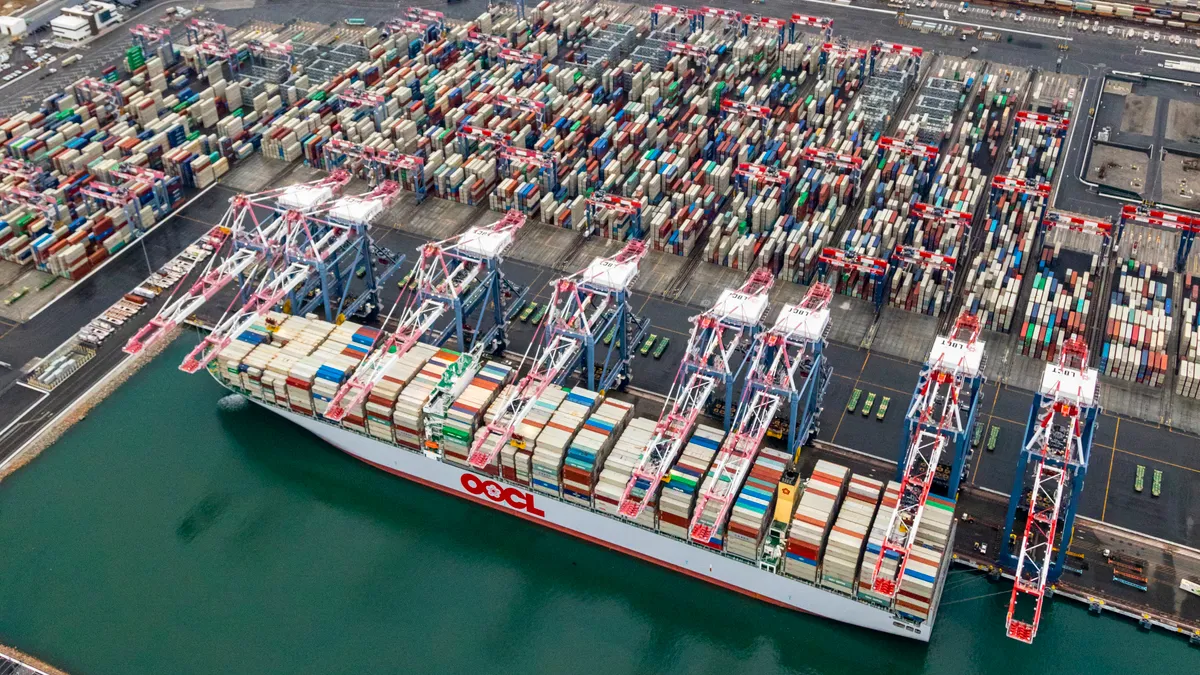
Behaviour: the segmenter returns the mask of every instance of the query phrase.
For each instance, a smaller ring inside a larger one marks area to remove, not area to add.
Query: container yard
[[[833,19],[796,14],[784,20],[726,10],[546,2],[460,21],[417,7],[377,26],[252,22],[236,29],[203,19],[187,23],[188,45],[142,35],[121,64],[0,124],[6,135],[5,259],[75,281],[153,228],[193,194],[218,189],[231,207],[199,254],[164,269],[152,295],[124,298],[103,315],[91,353],[73,348],[43,362],[30,386],[49,391],[93,359],[105,337],[149,320],[124,346],[136,355],[191,319],[211,329],[179,368],[209,371],[221,384],[377,468],[776,605],[927,642],[953,560],[1013,577],[1007,635],[1031,643],[1072,544],[1102,385],[1143,388],[1158,397],[1200,398],[1195,340],[1198,284],[1185,270],[1200,220],[1132,203],[1110,219],[1056,208],[1055,195],[1065,180],[1085,78],[833,34]],[[981,454],[997,449],[970,439],[987,410],[984,350],[1035,378],[1032,409],[1004,413],[1031,422],[1003,443],[1008,510],[995,518],[992,550],[954,533],[974,521]],[[922,344],[878,346],[922,357],[920,373],[871,392],[861,414],[825,405],[825,395],[856,379],[825,355],[831,340],[854,334],[853,314],[871,317],[862,344],[894,340],[886,327],[913,321]],[[903,435],[883,439],[890,449],[829,447],[843,427],[883,424],[889,401]],[[691,325],[654,311],[686,290]]]

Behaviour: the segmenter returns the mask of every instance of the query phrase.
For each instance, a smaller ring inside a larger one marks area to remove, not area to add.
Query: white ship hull
[[[933,627],[933,617],[919,626],[898,620],[891,612],[841,594],[819,588],[688,543],[635,526],[611,516],[557,500],[552,497],[401,448],[358,433],[249,398],[266,409],[296,423],[341,450],[382,470],[442,491],[667,568],[722,587],[779,606],[894,635],[927,642]]]

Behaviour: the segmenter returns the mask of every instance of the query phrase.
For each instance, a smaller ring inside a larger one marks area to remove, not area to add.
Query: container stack
[[[1182,297],[1182,322],[1178,355],[1178,370],[1175,389],[1176,394],[1193,398],[1200,398],[1200,310],[1200,279],[1188,273],[1184,278]]]
[[[784,571],[786,575],[812,583],[817,583],[820,563],[828,536],[844,494],[848,471],[845,467],[822,460],[818,460],[802,494],[788,532],[787,550]]]
[[[788,453],[768,448],[762,448],[757,456],[730,512],[725,544],[725,552],[753,562],[758,561],[763,539],[774,512],[774,503],[779,482],[791,459]]]
[[[1054,361],[1065,340],[1075,336],[1085,336],[1090,317],[1094,280],[1090,272],[1083,273],[1067,268],[1060,278],[1050,266],[1058,257],[1058,247],[1045,246],[1039,265],[1044,268],[1035,276],[1020,335],[1020,350],[1022,354],[1047,361]]]
[[[457,361],[461,355],[457,352],[441,348],[427,361],[397,397],[392,418],[396,443],[403,448],[417,452],[425,451],[424,434],[424,419],[423,408],[440,382],[447,368]]]
[[[890,521],[899,503],[900,485],[895,481],[890,481],[885,489],[869,535],[858,574],[857,596],[861,599],[886,607],[891,606],[891,597],[873,591],[873,581],[876,568]],[[888,551],[878,573],[885,578],[896,578],[899,562],[897,554]]]
[[[657,423],[654,419],[640,417],[631,420],[619,437],[611,452],[605,461],[594,491],[594,504],[597,509],[614,516],[618,515],[619,504],[632,475],[654,434]],[[656,500],[652,499],[635,521],[653,528],[657,511]],[[639,489],[635,487],[635,491],[631,492],[631,498],[640,499],[645,496],[645,488]]]
[[[563,472],[563,498],[571,502],[590,507],[592,503],[593,491],[600,469],[632,413],[632,404],[609,399],[602,402],[584,424],[573,440],[564,461]]]
[[[943,563],[947,562],[946,551],[953,522],[955,505],[954,501],[931,495],[927,499],[916,537],[916,543],[908,557],[896,595],[895,608],[898,614],[919,622],[927,620],[932,612],[936,599],[937,585]]]
[[[464,467],[469,466],[468,459],[471,450],[472,440],[487,408],[492,404],[496,396],[513,375],[512,369],[503,363],[492,361],[483,365],[462,393],[449,408],[442,429],[442,453],[446,460]]]
[[[558,408],[566,398],[567,391],[557,387],[550,387],[540,396],[532,409],[514,431],[512,438],[508,445],[502,448],[500,453],[501,475],[508,479],[524,485],[533,485],[535,480],[532,473],[532,456],[537,440]],[[500,408],[515,385],[510,385],[499,394],[485,417],[485,422],[490,424],[499,413]]]
[[[533,489],[559,496],[562,496],[563,463],[572,442],[600,398],[596,393],[580,387],[575,387],[570,389],[538,437],[532,455],[532,467]]]
[[[723,431],[703,425],[698,425],[689,441],[671,469],[659,495],[659,532],[682,539],[688,539],[690,520],[700,482],[707,473],[725,435]]]
[[[1171,274],[1154,266],[1127,259],[1119,264],[1113,281],[1103,347],[1101,351],[1099,370],[1107,376],[1157,387],[1164,385],[1169,360],[1166,351],[1166,345],[1173,330],[1174,315],[1172,303]]]
[[[393,416],[397,399],[402,391],[411,381],[437,351],[435,347],[422,343],[416,343],[404,355],[388,366],[377,383],[370,389],[365,406],[368,432],[375,437],[390,443],[395,439],[393,424]]]
[[[850,595],[854,594],[857,575],[864,548],[879,501],[883,486],[883,482],[859,475],[852,475],[836,521],[830,533],[821,564],[821,585]]]
[[[1042,196],[1015,191],[1001,190],[992,198],[984,228],[984,245],[967,268],[965,307],[980,316],[984,327],[991,330],[1009,332],[1015,323],[1019,327],[1016,304],[1040,220],[1046,213],[1047,199]],[[997,174],[1014,180],[1050,184],[1056,179],[1064,139],[1037,123],[1016,121],[1007,157]],[[1003,117],[993,121],[1002,130],[1007,120],[1007,108],[1005,104]]]

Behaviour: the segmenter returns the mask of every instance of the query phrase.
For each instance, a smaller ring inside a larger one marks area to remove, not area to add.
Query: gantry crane
[[[761,328],[761,321],[768,305],[768,295],[774,283],[774,276],[768,268],[759,268],[737,290],[725,289],[711,309],[692,318],[692,327],[687,347],[654,432],[632,472],[618,506],[620,516],[635,520],[655,496],[659,485],[693,432],[697,420],[709,398],[720,386],[724,386],[725,400],[724,426],[730,428],[735,381],[746,360],[735,363],[743,338],[753,339]],[[639,496],[632,495],[636,489],[642,492]]]
[[[523,304],[529,289],[517,286],[504,277],[500,267],[505,251],[512,245],[527,217],[516,211],[508,211],[501,220],[486,226],[475,227],[453,238],[420,246],[420,257],[412,274],[416,277],[416,290],[401,309],[399,297],[384,322],[385,328],[391,325],[392,315],[399,310],[395,326],[335,395],[325,413],[326,418],[339,422],[360,406],[389,367],[420,341],[440,346],[456,336],[461,352],[473,351],[477,345],[484,345],[495,354],[507,348],[507,323]],[[453,321],[439,332],[434,327],[447,312],[453,312]],[[468,340],[467,321],[473,317],[476,323]],[[490,307],[492,327],[482,330]]]
[[[632,199],[597,190],[587,199],[586,216],[587,220],[587,228],[584,233],[585,238],[591,237],[598,229],[597,219],[601,213],[615,213],[623,217],[621,221],[628,220],[630,228],[629,239],[637,239],[642,237],[642,223],[641,218],[642,204],[640,200]]]
[[[1118,242],[1123,234],[1125,226],[1129,224],[1136,224],[1159,229],[1178,231],[1180,235],[1176,259],[1176,272],[1185,272],[1187,260],[1193,247],[1197,232],[1200,232],[1200,218],[1151,208],[1144,205],[1125,204],[1122,209],[1120,220],[1120,229],[1117,236]]]
[[[911,86],[915,88],[919,86],[921,65],[923,53],[923,48],[895,43],[889,43],[879,40],[874,43],[870,49],[869,74],[874,76],[877,58],[881,54],[900,54],[909,58],[913,65],[913,76],[911,80]]]
[[[365,171],[371,183],[376,184],[386,179],[393,179],[400,183],[402,187],[411,188],[415,195],[417,204],[422,203],[427,195],[428,186],[424,172],[424,158],[414,155],[407,155],[395,150],[382,150],[375,147],[336,138],[328,140],[323,149],[324,168],[329,172],[348,167],[353,171]]]
[[[171,29],[163,26],[152,26],[144,24],[138,24],[130,29],[134,43],[141,48],[143,54],[150,52],[157,46],[162,45],[165,49],[166,54],[165,58],[167,66],[173,65],[175,57],[175,50],[173,45]]]
[[[729,115],[742,116],[758,119],[765,125],[771,119],[771,109],[766,106],[754,105],[726,98],[722,98],[720,105],[721,118],[725,118]]]
[[[1032,404],[1006,516],[1002,561],[1014,566],[1014,584],[1006,620],[1007,636],[1031,644],[1038,629],[1047,587],[1059,578],[1072,535],[1075,516],[1084,485],[1098,411],[1097,370],[1088,367],[1088,349],[1081,337],[1073,336],[1065,342],[1057,364],[1046,364],[1041,384]],[[1026,509],[1023,534],[1015,530],[1018,508]],[[1017,608],[1024,596],[1032,596],[1034,603],[1031,615],[1028,607]],[[1020,535],[1020,546],[1014,550],[1013,540]],[[1030,619],[1017,618],[1019,612]]]
[[[788,21],[776,18],[756,15],[746,14],[741,17],[741,33],[744,38],[752,31],[768,31],[776,34],[778,47],[782,49],[787,39],[788,31],[790,25]]]
[[[533,365],[528,373],[503,400],[493,421],[475,437],[469,456],[471,467],[482,469],[492,464],[544,392],[552,385],[561,385],[571,373],[582,367],[587,388],[601,392],[624,387],[631,378],[632,345],[636,345],[649,328],[648,323],[632,314],[629,305],[629,292],[647,249],[642,241],[632,240],[620,252],[607,258],[597,258],[584,270],[554,282],[547,318],[540,341],[536,335],[529,348],[540,343]],[[599,377],[596,372],[596,344],[609,329],[616,331]]]
[[[887,260],[869,256],[831,247],[824,247],[818,258],[821,275],[828,282],[831,270],[837,270],[839,274],[848,276],[852,273],[864,274],[875,282],[874,296],[872,300],[877,312],[882,308],[886,294],[886,283],[889,273],[889,264]]]
[[[375,124],[376,131],[381,131],[383,123],[387,113],[386,106],[387,98],[378,93],[361,88],[352,86],[344,89],[337,94],[337,98],[343,105],[365,111],[369,111]]]
[[[891,150],[907,156],[918,156],[923,158],[932,163],[936,160],[939,153],[937,146],[920,143],[909,139],[899,139],[888,137],[880,137],[878,141],[878,147],[882,150]]]
[[[683,26],[687,26],[691,32],[690,14],[688,9],[672,6],[659,4],[652,7],[650,12],[652,28],[659,28],[659,22],[664,17],[669,17],[675,24],[667,27],[673,29],[676,25]]]
[[[822,31],[825,40],[828,41],[832,40],[833,18],[811,16],[795,13],[791,15],[789,26],[789,40],[794,42],[796,38],[796,31],[797,27],[802,26],[817,28]]]
[[[273,265],[282,258],[287,241],[288,211],[310,211],[327,202],[349,182],[350,175],[343,171],[312,182],[273,189],[259,193],[235,195],[217,227],[220,231],[230,233],[227,241],[231,247],[227,255],[211,255],[197,281],[179,296],[169,298],[157,314],[128,341],[124,348],[125,353],[137,354],[160,339],[193,314],[236,278],[242,288],[247,287],[257,270],[266,262]]]
[[[714,28],[710,26],[706,26],[706,20],[713,19],[726,22],[734,27],[740,27],[742,20],[742,13],[732,10],[704,6],[697,9],[688,9],[687,12],[691,22],[691,28],[693,32],[707,28]]]
[[[739,163],[735,169],[734,174],[735,182],[742,191],[748,195],[754,194],[759,186],[771,186],[778,187],[780,191],[780,203],[786,205],[791,203],[791,194],[795,181],[795,175],[792,169],[786,168],[780,168],[754,163]]]
[[[719,549],[722,543],[718,536],[759,451],[766,433],[782,406],[788,409],[788,451],[793,454],[814,434],[831,371],[823,355],[830,321],[829,307],[833,289],[822,283],[815,283],[798,305],[784,305],[771,329],[757,335],[747,359],[750,364],[733,429],[722,444],[702,488],[698,494],[689,528],[689,541]]]
[[[982,326],[977,317],[964,311],[957,319],[949,336],[937,336],[926,365],[921,373],[905,418],[904,444],[898,465],[899,501],[888,522],[872,577],[872,590],[889,598],[894,597],[914,548],[925,506],[947,452],[951,453],[950,471],[945,496],[955,500],[959,482],[970,444],[970,433],[977,413],[985,344],[977,340]],[[882,573],[883,561],[888,558],[899,560],[894,576]]]
[[[287,300],[291,307],[303,310],[303,298],[296,298],[297,292],[305,283],[322,274],[321,266],[332,264],[345,255],[345,251],[356,249],[363,232],[400,191],[398,183],[386,181],[367,194],[340,198],[323,211],[324,218],[299,211],[287,211],[280,217],[285,228],[283,254],[277,268],[266,272],[246,303],[234,301],[196,348],[181,363],[180,370],[193,373],[209,364],[221,350]],[[352,304],[344,312],[351,315],[357,307]],[[363,294],[355,302],[366,302],[369,294]]]

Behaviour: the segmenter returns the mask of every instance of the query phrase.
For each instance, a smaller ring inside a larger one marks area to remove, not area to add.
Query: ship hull
[[[927,642],[932,630],[932,620],[917,626],[897,619],[889,610],[760,569],[752,564],[630,524],[626,521],[530,491],[520,486],[450,464],[326,422],[302,415],[249,398],[252,402],[302,427],[342,451],[383,471],[628,555],[753,598],[786,608],[889,634]]]

